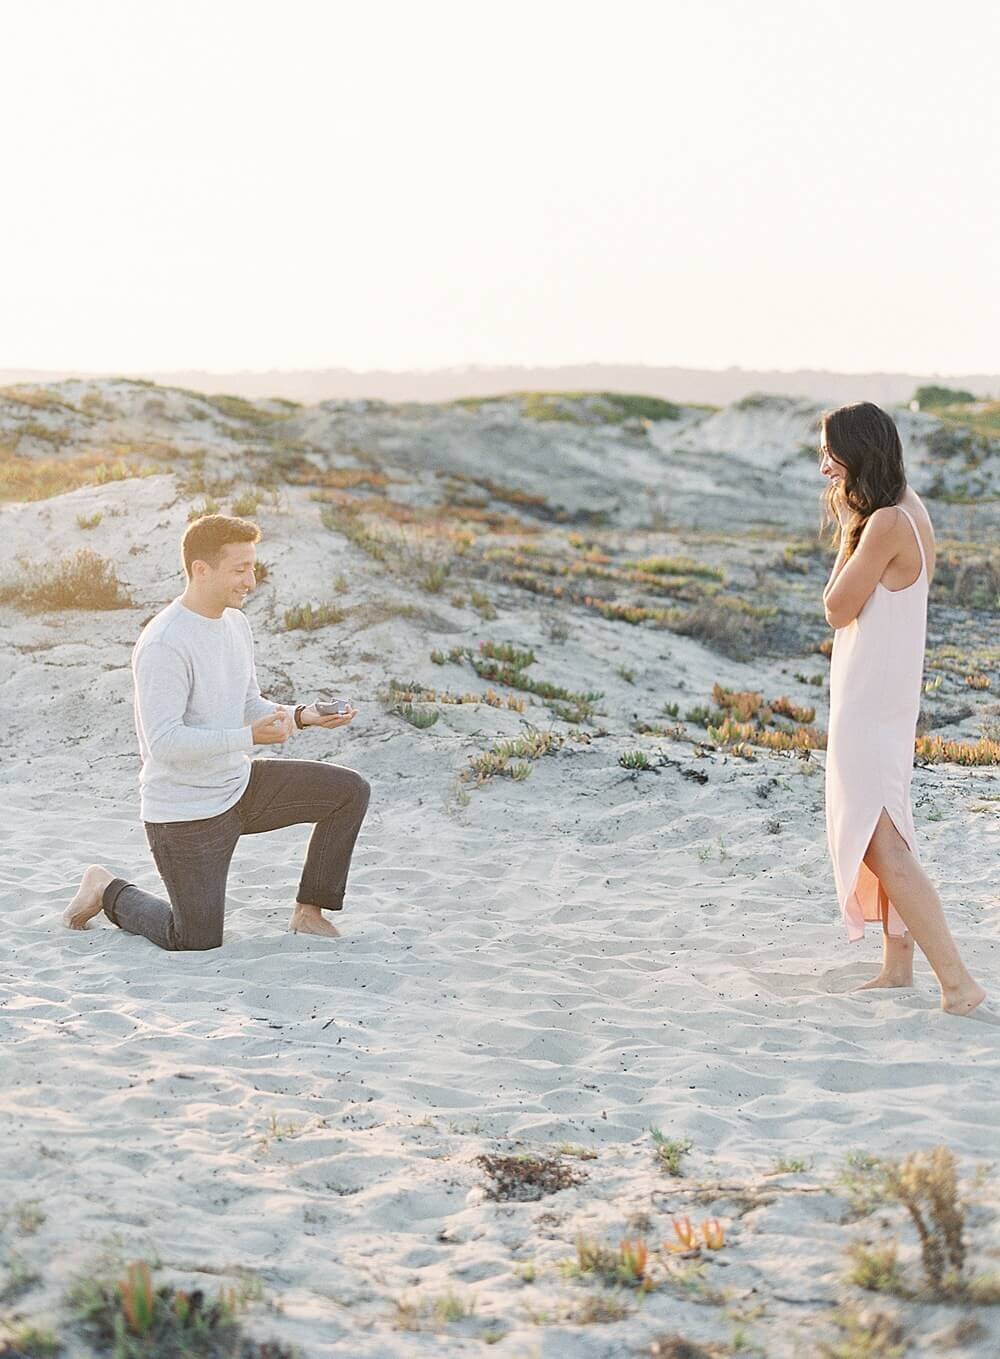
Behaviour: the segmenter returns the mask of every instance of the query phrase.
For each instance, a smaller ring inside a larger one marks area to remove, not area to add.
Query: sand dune
[[[59,916],[86,862],[99,861],[153,889],[158,881],[138,822],[128,656],[140,623],[176,592],[176,544],[191,504],[169,471],[0,510],[5,570],[57,540],[64,552],[88,545],[113,559],[136,607],[115,611],[24,612],[4,604],[0,685],[8,732],[0,801],[0,911],[4,923],[0,1018],[4,1117],[0,1294],[7,1315],[58,1328],[72,1357],[93,1352],[67,1322],[62,1290],[106,1253],[156,1262],[161,1280],[211,1290],[250,1271],[265,1291],[246,1316],[249,1333],[297,1345],[308,1359],[496,1354],[504,1359],[602,1359],[648,1352],[657,1335],[728,1346],[740,1331],[767,1356],[818,1355],[843,1304],[900,1315],[915,1355],[994,1356],[1000,1339],[999,1309],[880,1297],[844,1283],[846,1245],[885,1234],[874,1217],[847,1220],[847,1192],[833,1183],[849,1152],[895,1157],[944,1143],[959,1157],[972,1207],[967,1234],[978,1271],[999,1268],[1000,1202],[994,1175],[973,1186],[976,1163],[996,1156],[1000,1028],[943,1016],[925,964],[912,991],[853,993],[876,968],[878,937],[847,946],[824,842],[821,751],[740,758],[680,719],[681,732],[636,733],[634,718],[709,702],[713,682],[814,703],[825,726],[825,659],[802,649],[737,660],[667,629],[629,626],[483,576],[499,616],[477,617],[458,560],[444,590],[429,594],[321,523],[309,488],[291,486],[259,511],[269,575],[249,604],[263,689],[278,698],[348,692],[362,711],[349,730],[295,737],[282,757],[329,758],[362,770],[374,788],[335,944],[285,932],[308,832],[303,827],[242,840],[234,860],[223,949],[171,955],[100,920],[84,933],[64,930]],[[920,845],[970,969],[997,991],[998,771],[945,763],[916,768],[913,786]],[[529,693],[525,710],[440,702],[436,725],[417,730],[379,700],[388,680],[483,693],[488,686],[460,659],[433,664],[429,652],[489,640],[533,649],[537,674],[573,690],[601,690],[596,718],[568,724]],[[615,1248],[626,1235],[659,1247],[680,1212],[721,1217],[728,1244],[678,1276],[658,1254],[654,1291],[617,1290],[623,1319],[589,1324],[582,1305],[603,1290],[563,1273],[581,1233]],[[587,1178],[539,1201],[492,1201],[479,1154],[558,1154]],[[563,738],[522,780],[460,781],[477,752],[532,727]],[[348,608],[342,623],[310,633],[284,630],[284,610],[334,593]],[[633,552],[685,550],[677,530],[631,527],[628,509],[606,533]],[[735,537],[710,549],[738,581],[781,548]],[[678,1178],[658,1168],[650,1127],[693,1144]],[[970,740],[995,707],[996,678],[948,732]],[[916,1239],[899,1205],[883,1210],[913,1278],[919,1277]],[[423,495],[424,444],[400,451],[401,497]],[[36,1200],[46,1218],[33,1232],[18,1231],[15,1210]],[[629,771],[618,757],[640,747],[656,768]],[[471,1314],[434,1315],[433,1301],[452,1294]],[[15,1259],[39,1272],[35,1284],[15,1287]],[[978,615],[954,615],[969,647]],[[697,1203],[692,1185],[724,1186]],[[97,530],[76,522],[102,512]]]

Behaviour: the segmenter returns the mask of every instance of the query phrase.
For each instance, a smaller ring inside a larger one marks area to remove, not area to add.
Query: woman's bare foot
[[[960,1016],[969,1016],[986,998],[986,991],[976,983],[971,981],[963,990],[948,993],[942,992],[941,1007],[945,1012]]]
[[[292,914],[288,928],[291,932],[318,935],[331,938],[339,936],[339,931],[323,915],[320,907],[296,902]]]
[[[99,865],[90,865],[84,872],[77,893],[64,911],[63,922],[67,927],[75,929],[84,929],[89,921],[102,910],[104,892],[115,876]]]
[[[905,988],[913,986],[913,972],[903,973],[882,971],[873,979],[853,989],[857,990],[891,988]]]

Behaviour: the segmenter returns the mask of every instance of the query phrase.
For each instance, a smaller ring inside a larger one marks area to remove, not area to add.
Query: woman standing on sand
[[[934,533],[925,507],[906,481],[899,435],[892,419],[876,405],[862,401],[823,415],[820,471],[831,481],[824,499],[829,520],[839,523],[839,552],[823,595],[826,619],[835,630],[830,672],[830,714],[826,769],[826,824],[837,893],[849,941],[862,939],[866,921],[882,922],[884,951],[881,973],[861,989],[912,986],[914,939],[926,956],[940,984],[942,1009],[957,1015],[969,1015],[986,995],[966,970],[947,926],[939,896],[918,861],[910,796],[915,734],[921,696],[929,581],[935,562]]]

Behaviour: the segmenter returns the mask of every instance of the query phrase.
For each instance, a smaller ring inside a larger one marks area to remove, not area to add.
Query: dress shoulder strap
[[[916,538],[920,554],[922,570],[926,571],[926,557],[921,535],[911,514],[901,504],[897,504],[897,508],[905,515],[911,524]]]

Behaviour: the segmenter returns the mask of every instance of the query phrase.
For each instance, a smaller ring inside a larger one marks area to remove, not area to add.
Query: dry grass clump
[[[475,1163],[482,1167],[491,1182],[486,1191],[488,1198],[495,1200],[536,1201],[544,1196],[578,1185],[587,1178],[586,1172],[567,1165],[557,1156],[536,1156],[524,1154],[507,1156],[481,1155],[475,1158]]]
[[[451,1324],[474,1315],[474,1303],[461,1298],[449,1289],[447,1293],[415,1300],[401,1298],[396,1301],[392,1323],[395,1329],[417,1332],[426,1331],[439,1331]]]
[[[243,397],[225,394],[215,394],[209,395],[190,391],[190,395],[230,421],[257,426],[267,426],[288,418],[291,409],[295,408],[293,403],[280,402],[282,408],[277,411],[267,409],[263,406]]]
[[[43,387],[34,387],[17,384],[0,388],[0,400],[13,404],[36,410],[78,414],[78,408],[68,401]]]
[[[353,490],[363,488],[377,490],[391,484],[393,479],[381,471],[371,468],[332,468],[320,470],[305,458],[300,456],[297,460],[291,461],[282,469],[286,480],[294,484],[311,485],[330,490]]]
[[[608,1285],[634,1288],[647,1293],[655,1286],[648,1272],[649,1255],[647,1243],[641,1239],[623,1239],[616,1249],[606,1247],[594,1239],[580,1234],[576,1240],[576,1259],[562,1262],[561,1271],[568,1277],[575,1278],[593,1276]]]
[[[967,556],[960,550],[939,551],[936,561],[932,593],[935,598],[967,609],[991,612],[1000,611],[1000,550],[995,549],[984,555],[974,552]]]
[[[665,575],[687,577],[698,577],[721,582],[725,581],[725,573],[721,568],[705,565],[689,557],[673,557],[654,556],[624,564],[645,575]]]
[[[346,616],[345,611],[334,604],[322,604],[315,607],[310,603],[305,605],[293,606],[284,612],[284,625],[286,630],[301,629],[310,631],[341,622]]]
[[[670,627],[680,623],[686,616],[683,610],[674,608],[659,608],[626,603],[619,601],[601,599],[588,595],[583,598],[583,604],[597,612],[610,621],[618,621],[636,625],[646,622],[653,622],[659,626]]]
[[[726,1344],[710,1343],[703,1344],[686,1338],[677,1333],[654,1338],[646,1352],[650,1359],[725,1359],[734,1354],[732,1347]]]
[[[260,504],[264,497],[263,492],[256,488],[248,488],[233,498],[230,508],[231,515],[243,518],[251,518],[257,515]]]
[[[659,1129],[651,1127],[650,1132],[654,1145],[654,1154],[658,1166],[667,1173],[676,1177],[683,1175],[682,1160],[691,1151],[693,1143],[688,1139],[670,1139]]]
[[[7,1339],[0,1343],[0,1359],[53,1359],[63,1352],[63,1346],[52,1331],[38,1328],[29,1323],[19,1323],[11,1326]]]
[[[109,461],[106,455],[98,452],[83,453],[69,458],[37,459],[20,455],[0,445],[0,501],[35,501],[61,495],[87,485],[101,485],[134,477],[149,475],[151,470],[136,462],[121,459]]]
[[[967,1273],[966,1210],[959,1193],[956,1158],[945,1146],[939,1146],[927,1152],[914,1152],[901,1161],[867,1158],[862,1177],[870,1181],[867,1196],[872,1205],[894,1203],[904,1207],[918,1235],[924,1280],[921,1287],[909,1282],[898,1259],[898,1244],[893,1238],[872,1244],[857,1242],[848,1249],[852,1264],[849,1280],[864,1289],[924,1300],[961,1300],[982,1305],[1000,1305],[1000,1275],[972,1274]]]
[[[819,1359],[903,1359],[907,1347],[904,1330],[895,1318],[884,1313],[865,1314],[849,1309],[842,1309],[830,1319],[840,1332],[840,1338],[832,1342],[820,1342]]]
[[[487,478],[473,477],[455,473],[448,473],[448,480],[457,484],[464,482],[478,487],[492,499],[513,505],[521,509],[543,511],[546,518],[554,518],[558,514],[548,503],[544,497],[496,483]],[[459,500],[453,488],[449,488],[449,499],[458,504],[470,505],[472,502]]]
[[[0,585],[0,602],[13,604],[24,611],[42,611],[71,609],[108,610],[134,607],[134,602],[116,575],[113,563],[99,556],[89,549],[81,549],[71,557],[40,565],[21,559],[22,581]]]
[[[392,507],[394,513],[388,518],[381,511],[376,519],[368,518],[368,508],[348,497],[340,497],[337,502],[326,504],[320,516],[325,527],[340,532],[358,547],[395,574],[417,583],[430,593],[438,593],[443,588],[456,558],[464,556],[475,542],[475,536],[467,527],[457,528],[436,516],[420,516],[410,507],[397,506],[388,501],[379,501],[379,507]]]
[[[215,1300],[208,1300],[200,1289],[180,1290],[168,1285],[155,1286],[151,1269],[144,1260],[130,1263],[123,1278],[112,1280],[83,1276],[71,1287],[66,1297],[80,1326],[101,1353],[113,1353],[116,1359],[243,1359],[295,1359],[295,1351],[276,1342],[259,1343],[244,1334],[239,1315],[246,1305],[260,1296],[260,1286],[245,1279],[240,1286],[223,1289]]]
[[[695,606],[686,612],[683,617],[670,625],[672,630],[703,642],[730,659],[745,661],[753,659],[765,650],[767,642],[766,622],[776,616],[777,610],[772,606],[758,606],[749,604],[735,596],[718,595],[708,602]]]

